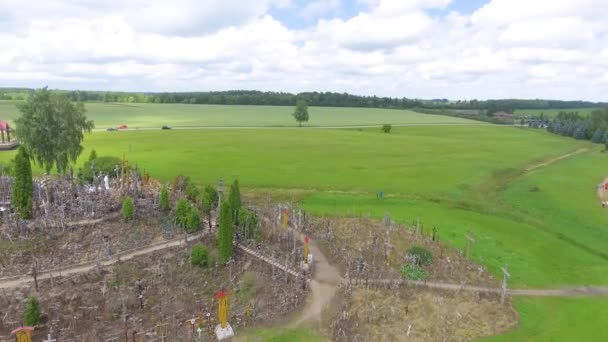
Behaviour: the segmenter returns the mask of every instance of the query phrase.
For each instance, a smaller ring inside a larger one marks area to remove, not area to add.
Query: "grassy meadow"
[[[169,125],[173,127],[213,127],[221,126],[270,127],[274,126],[281,127],[297,126],[292,114],[294,107],[268,106],[243,106],[211,105],[127,103],[85,103],[88,118],[94,120],[97,129],[104,129],[125,124],[132,128],[159,128],[164,125]],[[397,110],[366,108],[349,108],[309,107],[310,121],[304,126],[331,126],[396,124],[479,124],[479,122],[452,117],[427,115],[405,110]],[[0,119],[11,122],[20,115],[14,101],[0,101]]]
[[[366,215],[381,218],[387,210],[397,222],[410,223],[418,217],[427,229],[437,226],[440,239],[459,249],[464,248],[466,232],[472,232],[476,241],[472,250],[473,260],[484,265],[496,276],[500,276],[500,266],[508,265],[511,276],[508,286],[520,288],[546,288],[562,286],[608,285],[608,238],[607,213],[598,204],[595,185],[608,176],[608,155],[601,152],[599,146],[554,135],[538,130],[489,125],[427,126],[395,127],[392,134],[382,134],[379,129],[337,129],[315,130],[305,128],[97,132],[86,135],[83,161],[94,147],[99,155],[128,156],[129,160],[165,182],[181,172],[201,184],[216,183],[220,175],[227,182],[237,177],[246,191],[269,191],[299,198],[307,209],[316,214],[343,215]],[[522,322],[518,330],[487,341],[546,341],[599,340],[608,338],[608,303],[606,299],[578,298],[518,298],[514,300]],[[431,115],[421,118],[404,111],[312,108],[310,124],[337,125],[383,123],[390,118],[408,120],[460,120]],[[260,124],[250,115],[272,122],[293,123],[287,107],[244,107],[247,111],[241,112],[236,108],[226,108],[209,115],[220,126]],[[299,340],[306,332],[275,332],[271,329],[255,333],[264,338]],[[529,172],[525,169],[583,148],[589,150]],[[2,152],[0,162],[10,159],[15,152]],[[197,115],[190,113],[175,116],[196,120]],[[379,201],[374,194],[382,190],[386,197]],[[100,109],[87,105],[90,114]],[[239,118],[227,118],[233,110]],[[166,123],[174,126],[182,125],[172,121]],[[186,105],[196,107],[223,107]]]

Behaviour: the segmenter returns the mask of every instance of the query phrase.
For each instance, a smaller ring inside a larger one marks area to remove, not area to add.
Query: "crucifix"
[[[58,341],[56,339],[52,339],[50,332],[47,336],[47,339],[43,340],[43,342],[54,342]]]
[[[504,304],[504,302],[507,290],[507,280],[509,276],[510,278],[510,274],[508,272],[506,264],[505,266],[501,268],[501,269],[503,273],[503,280],[501,288],[502,289],[501,294],[501,304]]]
[[[465,254],[465,258],[470,259],[471,249],[471,244],[475,242],[473,236],[469,233],[468,232],[466,236],[467,242]]]

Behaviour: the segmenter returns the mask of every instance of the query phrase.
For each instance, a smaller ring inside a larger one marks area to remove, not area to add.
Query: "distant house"
[[[506,121],[510,121],[514,119],[514,115],[513,114],[502,111],[500,111],[492,114],[493,117],[497,119]]]

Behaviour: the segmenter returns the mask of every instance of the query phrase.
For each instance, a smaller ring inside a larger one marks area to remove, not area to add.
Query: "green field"
[[[579,114],[585,116],[589,115],[593,111],[599,108],[571,108],[569,109],[527,109],[515,110],[515,114],[519,116],[539,116],[542,112],[546,118],[552,118],[557,116],[559,112],[563,111],[568,112],[579,112]]]
[[[472,257],[497,276],[501,266],[507,264],[511,273],[510,286],[543,288],[584,285],[608,285],[608,214],[598,205],[595,188],[608,174],[608,155],[600,152],[599,146],[553,135],[540,130],[485,125],[481,126],[419,126],[394,128],[392,134],[382,134],[379,129],[253,129],[98,132],[87,135],[83,160],[94,147],[100,155],[127,155],[129,160],[161,180],[169,180],[179,172],[188,175],[201,184],[215,183],[220,176],[229,181],[237,177],[247,191],[268,191],[297,196],[308,210],[316,214],[370,215],[380,219],[387,210],[396,221],[409,224],[417,217],[428,227],[437,225],[440,239],[457,248],[464,248],[466,231],[472,232],[476,240]],[[489,341],[569,341],[605,340],[608,336],[608,302],[604,299],[517,298],[515,304],[521,316],[520,329]],[[585,147],[586,152],[556,162],[528,173],[525,169]],[[385,193],[385,200],[377,200],[375,194],[380,190]],[[13,153],[0,153],[0,161],[9,159]],[[360,112],[353,120],[362,120],[366,114]],[[262,336],[271,336],[273,331],[259,331]],[[344,115],[343,124],[353,123]],[[252,107],[259,111],[266,107]]]
[[[292,115],[295,107],[265,106],[192,105],[188,104],[144,104],[108,103],[86,103],[87,117],[94,120],[97,129],[102,129],[119,126],[125,124],[132,128],[159,128],[164,125],[169,125],[173,127],[228,126],[260,127],[283,126],[298,126]],[[421,114],[410,111],[368,108],[347,108],[314,107],[309,108],[310,120],[305,126],[312,126],[381,125],[386,123],[395,124],[461,124],[466,123],[479,124],[479,122],[452,117]],[[0,101],[0,119],[11,122],[20,115],[14,101]]]

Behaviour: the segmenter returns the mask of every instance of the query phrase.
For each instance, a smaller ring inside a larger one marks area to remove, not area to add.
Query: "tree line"
[[[164,92],[160,93],[144,92],[81,91],[53,90],[54,93],[64,94],[70,101],[79,102],[148,103],[212,104],[221,105],[256,105],[295,106],[298,101],[305,101],[309,106],[332,107],[390,108],[397,109],[442,109],[451,110],[467,109],[493,113],[500,111],[511,113],[517,109],[567,109],[585,107],[599,107],[606,104],[583,101],[531,100],[508,99],[500,100],[466,100],[450,101],[446,99],[434,99],[430,100],[414,99],[404,97],[400,98],[355,95],[346,93],[326,92],[304,92],[296,94],[285,92],[268,92],[244,90],[193,92]],[[0,93],[0,100],[22,100],[34,93],[35,89],[19,88],[1,88]]]
[[[555,134],[572,137],[579,140],[590,140],[595,143],[608,144],[608,108],[604,108],[593,111],[589,116],[583,116],[576,112],[561,111],[555,118],[548,123],[547,130]]]

